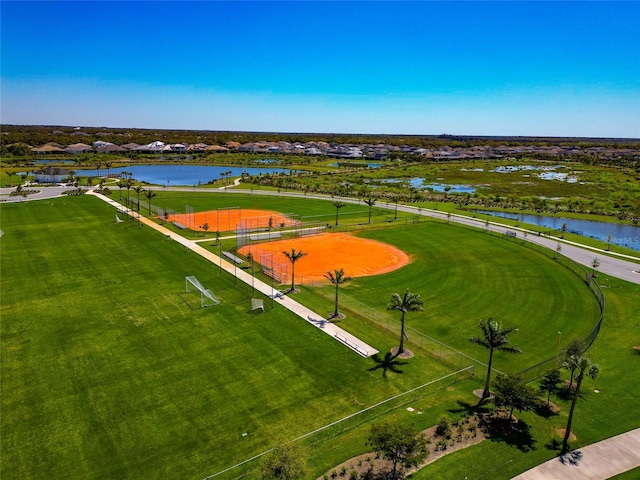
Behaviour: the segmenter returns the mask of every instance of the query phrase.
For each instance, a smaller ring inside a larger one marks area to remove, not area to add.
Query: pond
[[[497,217],[506,218],[529,224],[556,230],[561,230],[563,225],[566,224],[568,232],[596,239],[613,244],[640,251],[640,227],[628,225],[560,217],[554,217],[542,215],[524,214],[515,214],[502,212],[488,211],[477,211],[477,212]]]
[[[409,181],[410,185],[415,188],[423,190],[428,189],[436,192],[461,193],[476,193],[476,187],[470,185],[456,184],[430,183],[425,184],[423,179],[419,178],[415,178],[410,180]]]
[[[259,167],[217,166],[193,165],[132,165],[127,167],[109,168],[108,174],[120,174],[124,171],[131,173],[133,178],[141,182],[160,185],[192,185],[205,184],[213,180],[220,180],[225,176],[226,178],[239,177],[244,172],[250,175],[260,175],[292,172],[292,169],[281,168]],[[102,169],[78,170],[77,174],[83,176],[103,176],[107,174],[107,168]],[[227,177],[226,172],[230,172]]]

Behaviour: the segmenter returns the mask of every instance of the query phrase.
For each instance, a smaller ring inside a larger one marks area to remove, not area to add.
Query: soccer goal
[[[198,280],[195,276],[186,276],[185,279],[185,292],[188,293],[193,291],[192,288],[193,287],[200,292],[200,304],[201,308],[210,306],[217,305],[221,302],[210,290],[205,288]]]

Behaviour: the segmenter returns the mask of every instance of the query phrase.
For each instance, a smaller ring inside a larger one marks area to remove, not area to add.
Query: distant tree
[[[345,275],[344,269],[335,269],[333,272],[329,271],[324,274],[324,277],[328,279],[335,287],[335,308],[332,317],[339,317],[339,299],[338,294],[340,285],[341,285],[351,280],[351,277]]]
[[[381,456],[391,462],[392,468],[389,474],[388,479],[396,480],[404,478],[404,469],[419,465],[427,457],[429,452],[426,438],[410,426],[384,423],[371,426],[371,431],[366,444],[370,446]]]
[[[568,417],[567,424],[562,446],[562,452],[565,453],[569,450],[568,442],[571,430],[574,411],[580,391],[581,385],[585,375],[594,380],[599,374],[600,370],[598,365],[592,363],[590,359],[584,356],[580,356],[577,360],[577,368],[578,374],[576,378],[576,384]]]
[[[339,210],[347,205],[345,202],[340,201],[336,201],[332,203],[334,205],[336,209],[336,213],[335,226],[338,226],[338,222]]]
[[[559,259],[560,257],[560,256],[562,249],[562,245],[559,243],[557,243],[556,250],[556,257],[554,258]]]
[[[423,303],[420,299],[420,295],[411,293],[409,289],[407,288],[402,296],[397,293],[392,293],[389,305],[387,306],[387,310],[401,311],[401,326],[400,341],[397,354],[399,355],[404,353],[404,340],[406,335],[405,330],[405,316],[408,311],[423,311]]]
[[[261,461],[259,477],[260,480],[301,480],[305,478],[306,474],[306,461],[304,452],[297,444],[291,443],[282,443],[265,455]]]
[[[483,337],[473,337],[469,339],[472,343],[480,345],[489,350],[489,359],[485,384],[482,397],[482,401],[490,397],[490,381],[493,355],[495,351],[501,351],[516,354],[522,352],[519,348],[509,345],[507,338],[511,333],[516,333],[519,329],[512,327],[506,328],[502,328],[502,324],[497,322],[490,317],[486,322],[480,319],[479,326],[483,333]]]
[[[289,251],[284,251],[282,252],[287,258],[290,262],[292,266],[291,287],[290,291],[293,292],[295,291],[295,264],[301,257],[307,254],[302,251],[297,251],[293,248]]]
[[[369,207],[368,214],[368,222],[370,225],[371,221],[372,209],[374,204],[376,203],[376,199],[373,197],[369,197],[363,200]]]
[[[552,392],[556,389],[561,380],[560,370],[556,369],[553,369],[546,372],[541,378],[539,388],[541,392],[547,392],[547,406],[551,405],[550,404],[550,396]]]
[[[144,194],[145,196],[148,200],[148,214],[150,215],[152,214],[151,209],[151,199],[157,195],[155,191],[151,190],[146,190]]]
[[[145,191],[143,187],[139,185],[133,188],[134,190],[137,194],[137,210],[139,214],[140,208],[140,194]]]
[[[592,270],[593,277],[596,277],[597,275],[597,269],[600,265],[600,262],[598,258],[596,257],[595,257],[592,262],[592,266],[593,272]]]
[[[126,182],[121,180],[117,183],[120,193],[119,200],[122,201],[122,189],[125,188],[126,188]]]
[[[12,144],[7,146],[7,150],[11,155],[18,156],[27,156],[31,154],[31,147],[25,143],[17,142],[19,143]]]

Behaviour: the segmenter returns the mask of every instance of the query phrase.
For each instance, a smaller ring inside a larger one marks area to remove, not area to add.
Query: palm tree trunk
[[[572,418],[574,413],[574,409],[577,402],[579,392],[582,380],[583,377],[579,375],[577,379],[576,387],[574,391],[572,402],[569,413],[568,418],[565,434],[563,440],[562,448],[562,452],[565,453],[568,451],[568,445],[569,437],[571,432]]]
[[[398,355],[404,353],[404,349],[405,325],[405,314],[403,310],[401,320],[401,331],[400,342],[398,350]]]
[[[292,272],[291,287],[291,291],[292,293],[295,289],[295,263],[292,262]]]
[[[339,288],[338,284],[336,284],[335,295],[335,308],[334,315],[332,316],[336,317],[339,315],[338,308],[338,288]]]
[[[485,385],[485,387],[483,391],[482,400],[484,400],[490,397],[490,380],[492,363],[493,349],[490,349],[490,355],[488,364],[486,380]]]

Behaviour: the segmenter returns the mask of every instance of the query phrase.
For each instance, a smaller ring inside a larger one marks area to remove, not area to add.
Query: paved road
[[[65,191],[74,189],[71,187],[63,187],[59,186],[43,187],[35,186],[33,187],[24,187],[25,189],[38,191],[38,193],[31,194],[26,197],[18,196],[8,196],[11,192],[15,191],[15,187],[11,188],[0,188],[0,201],[12,203],[15,202],[22,202],[27,201],[48,199],[62,196]]]
[[[581,448],[537,466],[517,476],[512,480],[604,480],[640,466],[640,428]]]

